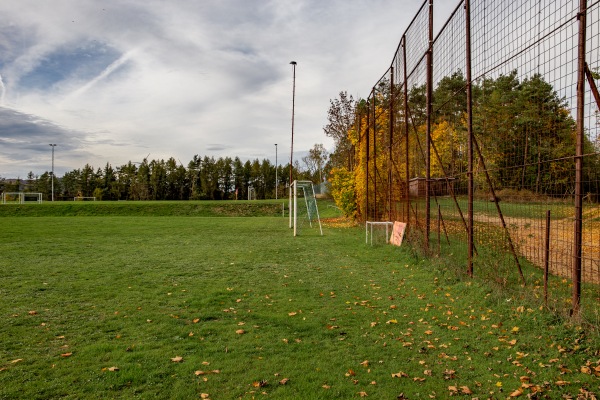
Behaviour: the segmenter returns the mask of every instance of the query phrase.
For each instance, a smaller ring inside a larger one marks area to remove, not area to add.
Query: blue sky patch
[[[120,53],[111,47],[96,41],[92,41],[82,45],[65,47],[58,49],[44,58],[34,70],[21,77],[19,82],[20,86],[29,89],[48,89],[55,85],[67,79],[84,81],[92,79],[103,71],[108,66],[120,57]]]

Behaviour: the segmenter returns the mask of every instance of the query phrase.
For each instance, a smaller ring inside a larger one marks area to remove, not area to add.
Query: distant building
[[[454,191],[454,183],[457,179],[453,177],[449,177],[447,178],[430,178],[430,195],[441,196],[446,196],[450,195],[451,191]],[[409,191],[411,197],[425,197],[426,193],[426,178],[422,177],[417,177],[409,180]]]

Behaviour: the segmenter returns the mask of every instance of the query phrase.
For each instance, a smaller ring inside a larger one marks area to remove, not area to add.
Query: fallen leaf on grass
[[[363,392],[358,392],[359,396],[362,397],[368,397],[368,394],[366,392],[362,391]]]
[[[193,373],[197,376],[198,376],[210,374],[219,374],[220,372],[220,370],[217,370],[207,371],[198,370]]]
[[[509,395],[509,397],[513,398],[521,396],[523,393],[524,392],[520,389],[518,389],[516,390]]]
[[[72,356],[73,353],[71,352],[67,352],[69,353],[65,353],[61,354],[61,357],[68,357]]]
[[[368,367],[369,365],[369,361],[367,360],[364,361],[359,364],[363,366],[365,367]]]
[[[13,364],[23,361],[23,359],[19,359],[21,358],[13,360],[9,363]]]
[[[289,316],[293,316],[297,315],[297,312],[289,312],[288,314]]]
[[[209,399],[209,394],[205,393],[201,393],[200,396],[201,399]]]
[[[396,378],[407,377],[409,376],[405,373],[401,371],[397,373],[393,373],[391,374],[392,378]]]
[[[241,335],[246,333],[245,330],[241,329],[237,330],[236,329],[236,334]]]
[[[473,393],[472,392],[469,388],[470,387],[465,386],[461,386],[460,389],[462,394],[468,395]]]
[[[281,385],[285,385],[289,382],[289,378],[285,378],[279,381],[280,386]]]
[[[194,324],[196,324],[201,320],[199,318],[195,318],[193,321]]]
[[[444,379],[446,380],[455,379],[456,377],[455,375],[456,371],[452,370],[450,370],[446,369],[444,372]]]
[[[31,311],[29,311],[28,314],[31,315],[36,315],[38,314],[37,311],[33,310]]]
[[[322,385],[322,388],[327,389],[325,390],[331,389],[331,386],[326,384]]]
[[[171,360],[172,362],[179,363],[183,361],[183,357],[179,356],[178,356],[171,358]]]
[[[268,381],[264,380],[260,380],[262,381],[256,381],[252,383],[252,386],[257,388],[264,387],[268,385]]]

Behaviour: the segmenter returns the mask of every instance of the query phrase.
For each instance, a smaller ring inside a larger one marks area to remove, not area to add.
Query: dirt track
[[[514,245],[520,255],[525,257],[531,262],[541,268],[544,268],[545,248],[545,228],[546,221],[542,219],[505,217],[505,221],[508,227]],[[552,219],[550,226],[550,240],[549,269],[552,274],[567,277],[572,277],[574,222],[572,217],[557,219]],[[600,209],[589,210],[584,214],[583,223],[582,258],[582,281],[587,282],[600,283]],[[500,217],[492,217],[485,215],[476,215],[474,218],[476,222],[501,226]]]

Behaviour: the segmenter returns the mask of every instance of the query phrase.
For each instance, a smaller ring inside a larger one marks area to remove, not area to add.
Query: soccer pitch
[[[0,398],[48,399],[55,398],[118,398],[235,399],[242,398],[317,399],[369,397],[374,398],[444,398],[452,394],[504,397],[521,387],[524,374],[551,397],[565,393],[577,393],[581,387],[598,392],[597,377],[579,370],[588,363],[589,372],[597,366],[594,347],[576,326],[564,325],[548,328],[554,317],[536,310],[517,312],[523,304],[496,300],[489,289],[472,281],[461,281],[406,250],[382,245],[371,246],[364,244],[364,229],[324,226],[324,235],[306,229],[301,236],[293,237],[285,217],[201,217],[93,216],[89,217],[3,217],[0,233]],[[573,337],[578,337],[578,351],[573,350]]]

